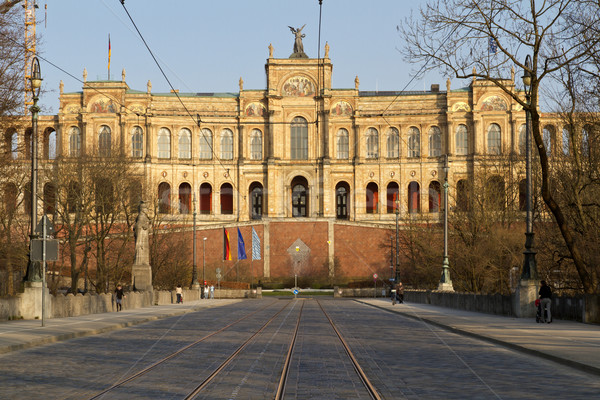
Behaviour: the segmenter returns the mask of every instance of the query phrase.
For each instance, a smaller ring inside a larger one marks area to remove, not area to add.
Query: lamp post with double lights
[[[30,80],[33,97],[33,104],[30,109],[32,114],[31,152],[31,204],[30,249],[26,281],[31,282],[39,282],[43,280],[44,275],[44,271],[41,271],[41,262],[32,260],[33,244],[33,240],[38,238],[36,232],[37,218],[37,157],[38,147],[37,128],[38,116],[40,109],[36,102],[38,102],[42,79],[40,66],[38,58],[34,57],[32,61],[31,70],[32,71]]]
[[[527,103],[526,114],[525,148],[526,164],[526,236],[523,267],[521,275],[521,280],[538,280],[535,256],[536,252],[532,250],[534,237],[532,222],[532,172],[531,125],[531,113],[529,108],[531,104],[531,85],[532,81],[531,70],[531,56],[527,55],[525,61],[524,75],[522,77],[525,90],[526,102]]]
[[[448,153],[446,155],[443,169],[445,174],[444,186],[444,248],[442,272],[440,281],[438,287],[438,291],[454,291],[452,282],[450,278],[450,273],[448,257],[448,191],[449,185],[448,181],[449,167]]]
[[[192,282],[192,286],[191,284],[192,289],[199,289],[200,286],[198,280],[197,264],[196,259],[197,261],[196,253],[197,255],[196,248],[196,215],[197,217],[196,208],[196,201],[195,194],[193,194],[193,251],[193,261]]]
[[[398,192],[398,196],[395,202],[396,226],[396,247],[395,268],[395,283],[399,282],[399,209],[400,205],[399,194]]]

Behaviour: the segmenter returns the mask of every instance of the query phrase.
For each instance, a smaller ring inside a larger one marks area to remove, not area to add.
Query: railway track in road
[[[183,399],[206,398],[234,398],[239,393],[245,393],[247,382],[259,382],[263,385],[263,392],[251,394],[257,398],[264,396],[278,400],[287,396],[299,398],[294,391],[299,386],[310,389],[312,384],[309,374],[302,370],[300,364],[313,363],[323,356],[335,367],[327,369],[349,387],[355,388],[359,398],[381,399],[380,395],[367,377],[335,323],[318,300],[301,300],[301,307],[297,310],[298,300],[292,300],[264,315],[275,302],[269,304],[163,357],[149,366],[121,380],[93,396],[89,400],[104,398],[146,398],[162,391]],[[311,348],[323,345],[336,350],[331,358]],[[210,368],[196,362],[207,354],[207,349],[213,349]],[[291,370],[296,381],[291,393],[286,389]],[[251,364],[262,371],[256,374],[246,367]],[[165,373],[165,371],[182,370],[181,376]],[[318,333],[316,337],[312,324],[318,324]],[[252,323],[239,324],[253,316]],[[307,303],[311,304],[307,315],[304,309]],[[357,375],[348,374],[353,369]],[[297,313],[296,319],[289,319]],[[290,311],[282,315],[286,308]],[[299,340],[301,349],[296,346]],[[178,379],[186,384],[177,383]],[[337,390],[330,387],[326,390]]]
[[[263,307],[250,313],[223,327],[191,343],[164,357],[145,368],[123,379],[95,395],[88,400],[93,400],[103,398],[103,396],[147,374],[151,371],[188,350],[214,336],[225,331],[258,313],[268,308],[277,302],[276,301],[270,303]],[[288,305],[286,304],[278,313],[282,311]]]

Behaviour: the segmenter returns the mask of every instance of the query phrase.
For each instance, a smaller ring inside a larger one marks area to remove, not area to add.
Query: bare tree
[[[582,249],[575,236],[573,228],[577,222],[570,219],[564,210],[566,205],[560,204],[551,188],[551,166],[543,139],[539,108],[541,84],[574,65],[598,75],[597,64],[593,64],[597,57],[600,38],[597,22],[600,18],[600,8],[597,1],[585,0],[550,0],[542,1],[528,0],[455,0],[443,1],[431,0],[421,11],[419,16],[398,27],[405,42],[403,53],[412,62],[423,66],[422,71],[443,69],[449,76],[461,79],[485,79],[493,83],[531,114],[533,140],[538,151],[542,177],[541,191],[543,200],[554,218],[586,293],[595,293],[599,287],[598,276],[591,273],[582,253]],[[515,65],[519,71],[527,71],[531,76],[531,89],[530,102],[526,101],[523,91],[514,86],[512,81],[506,81],[499,77],[513,75]],[[531,56],[531,66],[524,62],[527,54]]]

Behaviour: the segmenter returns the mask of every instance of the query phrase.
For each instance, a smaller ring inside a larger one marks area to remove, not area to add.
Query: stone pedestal
[[[34,319],[42,319],[42,291],[46,290],[46,302],[45,306],[46,312],[45,314],[48,318],[51,307],[49,303],[50,299],[48,288],[43,288],[42,282],[25,282],[24,292],[20,294],[21,302],[20,311],[21,309],[23,319],[29,320]]]
[[[527,280],[523,279],[520,280],[513,299],[513,310],[516,317],[523,318],[534,318],[536,314],[536,308],[534,303],[538,296],[539,286],[537,280]]]
[[[135,290],[140,291],[153,291],[152,280],[152,272],[150,264],[134,264],[132,267],[132,286]]]

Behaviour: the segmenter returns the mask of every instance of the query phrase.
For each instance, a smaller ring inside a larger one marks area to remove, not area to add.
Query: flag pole
[[[110,71],[111,53],[111,49],[110,32],[108,35],[108,79],[110,82]]]

